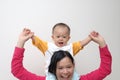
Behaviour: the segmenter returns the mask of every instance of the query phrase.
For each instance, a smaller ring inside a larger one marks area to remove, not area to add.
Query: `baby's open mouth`
[[[64,42],[59,42],[60,45],[64,44],[62,43]]]

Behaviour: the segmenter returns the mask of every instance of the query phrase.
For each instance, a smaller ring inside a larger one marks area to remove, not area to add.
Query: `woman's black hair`
[[[74,64],[74,60],[71,54],[67,51],[60,50],[55,52],[54,52],[53,56],[51,58],[50,64],[48,68],[48,72],[52,73],[52,74],[56,75],[56,67],[58,62],[64,58],[67,57],[70,59],[73,64]]]

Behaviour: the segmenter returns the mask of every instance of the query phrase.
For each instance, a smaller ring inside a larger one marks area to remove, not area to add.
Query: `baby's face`
[[[56,46],[61,47],[65,46],[66,44],[67,46],[67,43],[70,38],[70,37],[67,27],[57,26],[54,30],[52,36],[52,38]]]

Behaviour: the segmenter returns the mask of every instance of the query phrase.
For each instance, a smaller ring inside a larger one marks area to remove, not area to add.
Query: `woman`
[[[24,51],[25,50],[24,47],[25,42],[30,39],[33,35],[35,33],[31,32],[27,31],[29,30],[24,29],[22,33],[20,34],[17,44],[15,48],[14,53],[11,64],[11,71],[14,76],[21,80],[73,80],[71,79],[76,80],[77,80],[76,78],[79,80],[102,80],[108,75],[112,72],[111,71],[112,58],[105,41],[101,35],[96,32],[92,32],[90,35],[90,36],[94,42],[96,42],[99,46],[100,54],[100,58],[101,60],[99,68],[87,74],[78,76],[76,73],[76,75],[73,75],[75,65],[74,67],[75,62],[74,64],[74,59],[71,57],[70,57],[69,53],[65,51],[60,51],[54,52],[56,53],[52,56],[50,65],[49,66],[49,70],[50,76],[48,73],[48,76],[39,76],[26,70],[23,65],[23,61]],[[63,56],[61,55],[65,54],[67,55]],[[73,77],[75,76],[76,77],[75,79]],[[67,56],[68,54],[69,56]],[[52,74],[52,78],[51,76]]]

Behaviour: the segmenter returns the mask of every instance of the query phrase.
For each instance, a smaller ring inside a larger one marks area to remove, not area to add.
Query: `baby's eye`
[[[63,36],[63,38],[66,38],[66,36]]]
[[[60,38],[60,36],[57,36],[57,38]]]

